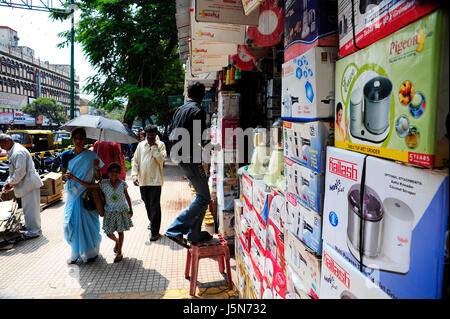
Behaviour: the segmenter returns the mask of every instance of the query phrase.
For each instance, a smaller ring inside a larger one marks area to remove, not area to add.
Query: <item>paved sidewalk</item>
[[[149,242],[148,220],[143,202],[140,198],[139,188],[132,183],[128,171],[127,182],[134,209],[133,228],[126,233],[123,249],[124,259],[118,263],[114,263],[113,243],[103,232],[99,258],[94,263],[84,264],[80,261],[73,265],[67,265],[66,261],[70,254],[70,248],[64,239],[62,225],[65,193],[62,200],[47,208],[41,212],[43,236],[15,244],[14,249],[0,251],[0,298],[174,298],[189,298],[189,280],[184,278],[184,273],[186,258],[186,250],[164,237],[155,242]],[[162,192],[162,216],[161,233],[163,234],[182,209],[186,208],[192,200],[192,195],[187,181],[182,179],[180,169],[169,161],[164,168],[165,182]],[[196,298],[237,298],[237,290],[229,291],[227,288],[225,275],[220,273],[215,259],[201,259],[200,264]],[[231,263],[234,278],[235,262],[232,257]]]

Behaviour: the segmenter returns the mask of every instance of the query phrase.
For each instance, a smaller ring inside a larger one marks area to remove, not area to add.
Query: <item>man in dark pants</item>
[[[188,86],[188,94],[189,100],[183,105],[178,108],[173,117],[171,125],[171,134],[170,138],[173,142],[171,154],[171,158],[177,161],[184,174],[189,180],[194,188],[196,193],[196,198],[187,209],[183,211],[167,229],[165,235],[169,238],[185,248],[189,248],[187,241],[194,244],[200,242],[209,240],[213,237],[206,231],[201,231],[201,225],[210,201],[210,193],[206,174],[202,165],[201,156],[203,145],[201,139],[203,131],[206,129],[206,115],[200,105],[205,95],[205,86],[198,82]],[[182,236],[186,234],[186,239]]]
[[[149,125],[145,127],[146,139],[140,142],[137,147],[132,160],[132,176],[134,185],[139,186],[142,200],[144,201],[150,223],[149,227],[152,235],[150,240],[155,241],[160,238],[161,212],[160,200],[161,194],[161,189],[164,181],[163,174],[163,166],[166,155],[166,151],[164,143],[159,140],[157,133],[157,127],[153,125]]]

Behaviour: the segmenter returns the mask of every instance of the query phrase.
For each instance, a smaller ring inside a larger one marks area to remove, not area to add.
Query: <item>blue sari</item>
[[[71,256],[71,260],[74,261],[80,258],[85,262],[89,259],[97,256],[99,252],[101,237],[99,216],[97,210],[89,211],[84,208],[82,201],[82,194],[87,188],[73,180],[67,180],[66,185],[67,197],[64,212],[63,226],[64,230],[64,236],[66,240],[72,248]],[[70,160],[68,166],[68,171],[81,180],[91,183],[93,179],[95,171],[93,164],[94,159],[99,158],[96,153],[89,150],[85,150]],[[104,165],[100,160],[100,167]]]

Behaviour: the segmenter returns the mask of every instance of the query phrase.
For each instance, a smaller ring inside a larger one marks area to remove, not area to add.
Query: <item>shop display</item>
[[[217,177],[217,194],[218,206],[220,206],[222,210],[234,210],[234,199],[239,198],[239,186],[237,178],[225,178]]]
[[[286,209],[286,220],[285,229],[289,230],[294,235],[299,239],[309,248],[316,253],[320,255],[322,251],[322,217],[317,213],[301,205],[297,197],[287,192],[286,197],[285,211]]]
[[[222,148],[229,149],[235,149],[237,146],[237,142],[236,137],[233,133],[235,129],[239,128],[239,124],[240,122],[239,118],[218,118],[217,123],[217,141],[221,144]]]
[[[290,233],[287,229],[285,232],[285,250],[286,268],[290,267],[299,277],[302,284],[302,288],[304,288],[306,293],[314,299],[319,299],[320,293],[321,263],[321,259],[311,253],[300,240]]]
[[[405,166],[397,163],[350,151],[329,147],[327,153],[327,168],[325,184],[325,198],[323,220],[323,240],[327,242],[355,267],[359,269],[392,298],[437,298],[441,297],[445,241],[449,208],[448,196],[449,186],[448,171],[433,171]]]
[[[328,121],[294,122],[283,121],[284,140],[285,146],[284,151],[284,155],[290,158],[317,173],[324,173],[325,169],[326,153],[326,147],[334,144],[333,123]]]
[[[286,191],[296,196],[303,205],[321,214],[323,205],[324,183],[324,175],[318,174],[299,164],[287,157],[285,157],[285,163]]]
[[[300,278],[296,272],[294,271],[290,265],[286,265],[286,291],[285,295],[286,299],[312,299],[312,297],[305,292],[306,290]]]
[[[241,95],[237,93],[225,92],[219,92],[218,97],[218,106],[217,115],[219,119],[228,118],[239,118],[240,96]]]
[[[267,248],[267,224],[263,219],[261,215],[257,213],[255,209],[252,209],[248,211],[248,216],[246,216],[252,229],[252,232],[255,236],[259,242],[259,243],[264,250]]]
[[[316,0],[284,0],[284,61],[286,62],[295,57],[304,53],[314,46],[338,46],[338,33],[337,26],[338,0],[332,0],[322,1]]]
[[[218,231],[222,236],[225,240],[229,240],[233,238],[234,238],[235,229],[235,219],[234,210],[223,210],[219,205],[218,207],[217,215],[218,223]]]
[[[255,180],[253,184],[253,200],[252,204],[253,208],[261,217],[266,224],[267,224],[268,216],[268,209],[269,203],[270,189],[263,181]]]
[[[302,55],[295,57],[282,65],[282,118],[285,120],[307,120],[328,119],[333,117],[334,84],[335,64],[337,51],[337,47],[313,47]]]
[[[234,225],[234,229],[236,238],[239,238],[248,252],[250,250],[251,234],[251,228],[249,223],[246,217],[245,218],[246,213],[244,213],[244,203],[239,199],[235,199],[234,204],[235,202],[234,219],[235,221]]]
[[[320,296],[321,299],[390,299],[389,296],[378,287],[331,247],[324,242],[323,251],[323,255],[321,273]]]
[[[255,180],[259,180],[263,178],[267,171],[269,165],[270,159],[271,154],[270,153],[269,137],[268,130],[259,128],[254,129],[253,142],[253,147],[254,145],[251,161],[247,171]]]
[[[186,61],[185,94],[189,84],[200,80],[209,91],[203,102],[212,148],[203,150],[202,161],[210,162],[208,183],[212,199],[201,229],[209,231],[213,228],[235,246],[236,273],[235,284],[241,299],[328,299],[445,298],[449,291],[447,279],[448,253],[449,177],[448,108],[448,11],[433,2],[394,0],[390,1],[310,0],[191,0],[190,41],[180,47],[180,60]]]
[[[338,19],[339,39],[339,55],[345,56],[365,47],[385,37],[416,20],[430,13],[439,7],[439,2],[435,1],[399,0],[380,0],[374,1],[360,0],[350,1],[340,0],[338,3]]]
[[[338,147],[400,161],[428,167],[440,167],[448,165],[448,153],[441,151],[446,148],[441,142],[446,134],[445,121],[448,114],[449,92],[448,53],[444,54],[443,48],[448,48],[448,34],[443,26],[448,24],[448,18],[440,11],[436,11],[373,44],[336,62],[336,111],[335,144]]]

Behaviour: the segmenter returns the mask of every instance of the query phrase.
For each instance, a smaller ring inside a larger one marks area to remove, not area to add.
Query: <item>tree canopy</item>
[[[49,119],[51,123],[56,124],[60,126],[61,124],[66,122],[65,109],[63,105],[57,104],[57,101],[53,98],[42,97],[38,97],[37,99],[23,108],[23,112],[31,115],[36,118],[40,115],[43,115]]]
[[[84,89],[95,96],[94,103],[110,111],[125,107],[124,120],[130,127],[135,117],[142,119],[149,119],[153,114],[159,125],[166,125],[170,123],[171,113],[168,106],[168,95],[175,95],[183,92],[183,83],[184,71],[180,64],[177,50],[176,1],[157,0],[82,0],[75,3],[80,9],[80,18],[75,29],[75,41],[80,43],[84,54],[97,73],[89,78]],[[59,34],[66,39],[60,46],[68,45],[70,41],[70,30]],[[53,19],[69,19],[68,14],[52,13]]]

